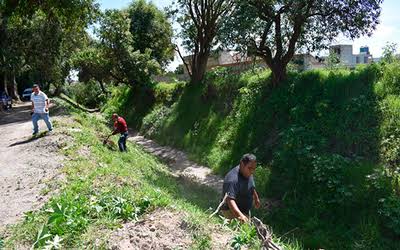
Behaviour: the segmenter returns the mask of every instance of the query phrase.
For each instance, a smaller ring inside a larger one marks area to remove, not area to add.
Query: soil
[[[114,250],[126,250],[159,249],[167,250],[178,249],[189,249],[193,242],[193,229],[190,228],[185,220],[186,216],[184,213],[163,209],[158,209],[148,214],[139,221],[124,224],[122,228],[114,232],[110,238],[109,243],[110,248]],[[212,244],[211,249],[229,249],[230,238],[231,234],[223,229],[219,230],[215,227],[215,231],[211,235],[212,239],[211,240]]]
[[[129,140],[138,144],[142,146],[145,151],[154,155],[160,158],[167,163],[171,171],[174,175],[179,176],[200,184],[205,185],[212,188],[218,192],[222,192],[222,188],[223,180],[220,176],[213,174],[211,169],[205,166],[202,166],[188,159],[187,155],[183,152],[168,146],[160,146],[155,142],[140,135],[136,133],[130,133],[134,135],[127,138]]]
[[[56,188],[47,186],[50,180],[61,177],[58,170],[62,165],[62,159],[64,158],[57,153],[59,149],[65,142],[65,136],[54,132],[50,134],[42,133],[37,138],[32,138],[32,126],[30,112],[30,103],[22,103],[13,107],[12,111],[0,113],[0,129],[1,133],[0,140],[0,232],[4,229],[6,225],[15,223],[22,219],[25,212],[38,209],[45,203]],[[47,129],[43,121],[39,121],[39,125],[40,131],[46,131]],[[44,195],[43,189],[46,188],[53,191]],[[61,119],[61,117],[50,117],[54,120]]]

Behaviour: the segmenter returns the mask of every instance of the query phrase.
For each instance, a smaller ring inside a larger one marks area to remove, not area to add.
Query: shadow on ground
[[[32,142],[40,138],[44,137],[48,134],[47,130],[46,132],[43,132],[36,136],[29,137],[28,139],[22,140],[11,144],[7,147],[13,147],[15,146],[24,144]]]

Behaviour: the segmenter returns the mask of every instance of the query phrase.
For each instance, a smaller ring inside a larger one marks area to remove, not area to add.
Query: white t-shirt
[[[35,94],[34,91],[31,95],[31,101],[33,102],[34,106],[34,113],[48,113],[45,111],[46,105],[46,100],[48,100],[48,98],[46,94],[41,91],[40,90],[38,94]]]

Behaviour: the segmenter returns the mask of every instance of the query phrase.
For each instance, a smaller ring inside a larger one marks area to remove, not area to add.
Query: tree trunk
[[[15,100],[20,101],[20,98],[18,94],[17,81],[16,83],[15,74],[13,73],[10,74],[10,79],[11,81],[9,85],[9,95]]]
[[[202,81],[204,77],[206,70],[207,66],[208,56],[207,54],[197,54],[199,55],[195,55],[192,65],[192,70],[191,83],[194,84],[200,84]]]
[[[286,80],[287,76],[286,69],[286,65],[284,66],[283,64],[279,63],[278,63],[270,67],[272,74],[272,85],[274,88],[280,85],[284,81]]]
[[[108,96],[108,93],[105,88],[104,83],[100,80],[98,80],[98,81],[103,93],[107,96]]]

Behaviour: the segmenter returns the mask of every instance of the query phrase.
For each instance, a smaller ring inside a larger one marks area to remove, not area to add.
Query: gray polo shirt
[[[239,209],[243,214],[248,215],[253,203],[253,190],[255,189],[255,185],[253,176],[246,178],[240,173],[239,168],[241,167],[237,166],[225,175],[223,186],[223,197],[226,193],[230,198],[234,199]],[[221,209],[224,210],[228,210],[229,208],[226,202]]]

